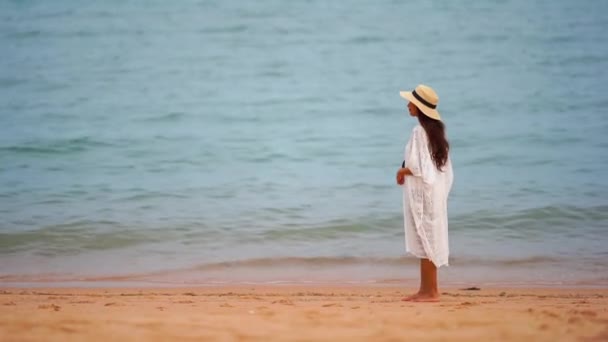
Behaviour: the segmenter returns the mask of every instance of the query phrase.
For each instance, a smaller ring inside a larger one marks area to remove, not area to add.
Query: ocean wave
[[[0,88],[8,88],[20,85],[27,83],[26,79],[15,78],[3,77],[4,78],[0,78]]]
[[[400,234],[402,232],[400,228],[402,224],[398,217],[393,219],[370,221],[351,222],[347,221],[314,227],[288,228],[269,229],[258,234],[257,238],[266,241],[282,241],[286,240],[301,241],[312,241],[327,240],[351,238],[360,235],[364,235],[368,233],[375,234],[388,234],[396,232]]]
[[[189,196],[184,194],[176,193],[165,192],[155,191],[147,191],[141,190],[136,194],[135,194],[119,199],[119,201],[126,202],[142,201],[145,200],[162,198],[165,199],[171,198],[178,199],[188,198]]]
[[[608,206],[587,207],[563,206],[547,206],[508,212],[497,210],[484,210],[451,217],[449,227],[452,232],[485,232],[492,231],[496,234],[496,238],[505,237],[516,239],[570,231],[576,227],[580,236],[594,236],[608,230]],[[295,226],[271,228],[260,232],[255,236],[246,236],[247,239],[258,239],[262,241],[318,241],[342,239],[364,238],[370,236],[391,238],[402,234],[403,220],[401,213],[390,217],[350,219],[338,220],[315,226]],[[270,214],[287,215],[282,211],[275,211]]]
[[[17,253],[27,251],[46,256],[75,255],[92,251],[117,249],[130,247],[141,244],[165,241],[171,233],[166,231],[136,230],[114,221],[100,221],[81,220],[62,224],[50,225],[40,229],[14,232],[0,232],[0,254],[6,254]]]
[[[84,253],[97,250],[109,250],[156,243],[186,245],[190,248],[207,248],[211,246],[226,248],[237,248],[241,245],[254,243],[282,246],[282,251],[289,250],[289,246],[305,243],[341,243],[348,245],[368,239],[375,241],[382,240],[401,239],[403,235],[403,219],[401,214],[385,217],[368,217],[341,219],[314,224],[304,224],[307,208],[297,209],[268,208],[258,213],[260,220],[267,223],[258,223],[259,229],[239,231],[234,225],[239,225],[239,218],[234,222],[215,225],[203,218],[189,218],[189,222],[177,222],[163,221],[166,227],[161,229],[157,222],[148,227],[141,225],[134,227],[129,223],[117,221],[80,220],[31,229],[37,222],[6,222],[18,228],[26,226],[31,230],[23,231],[8,230],[0,233],[0,254],[12,254],[25,251],[52,256]],[[500,211],[479,211],[450,218],[450,232],[461,237],[476,236],[486,239],[491,233],[492,239],[514,241],[549,238],[560,235],[565,238],[574,234],[578,237],[592,240],[603,239],[608,229],[608,206],[599,206],[587,208],[547,206],[508,213]],[[170,198],[179,199],[185,195],[157,192],[136,192],[127,197],[117,199],[117,203],[142,202],[138,207],[156,210],[147,200],[158,198]]]
[[[347,44],[359,45],[364,44],[380,43],[386,40],[382,37],[378,36],[357,36],[346,41]]]
[[[494,230],[506,232],[510,232],[517,231],[524,235],[531,232],[540,233],[556,233],[565,229],[578,228],[580,234],[586,234],[585,230],[591,227],[606,230],[608,221],[608,206],[602,205],[600,206],[587,207],[565,206],[546,206],[521,210],[512,212],[507,212],[500,210],[487,210],[479,211],[455,217],[450,220],[450,229],[467,230],[477,230],[481,231]]]
[[[111,282],[137,281],[152,282],[173,282],[177,280],[192,277],[203,279],[215,279],[214,274],[222,274],[240,272],[247,274],[252,271],[269,271],[282,273],[280,270],[300,270],[300,272],[307,270],[336,270],[336,271],[359,267],[374,268],[387,267],[393,269],[398,269],[404,267],[416,267],[419,263],[418,259],[407,257],[367,257],[345,256],[316,256],[312,257],[294,256],[273,257],[242,259],[203,263],[188,267],[182,267],[144,272],[132,272],[102,275],[83,275],[79,276],[57,273],[23,274],[0,274],[0,282],[71,282],[75,281],[96,282],[106,281]],[[569,262],[569,259],[544,256],[528,256],[530,257],[493,259],[473,257],[458,257],[450,259],[450,265],[468,268],[518,269],[528,269],[536,267],[552,267]],[[583,260],[588,264],[595,264],[606,267],[597,260]],[[386,279],[378,281],[385,283],[395,282],[397,280]],[[225,281],[230,281],[228,276]]]
[[[417,260],[413,258],[397,257],[366,257],[344,256],[326,256],[306,257],[289,256],[285,257],[274,257],[245,259],[217,262],[200,264],[189,269],[198,271],[215,270],[238,268],[296,267],[335,267],[339,266],[372,265],[382,264],[383,265],[400,265],[417,263]]]
[[[250,28],[246,25],[240,24],[236,25],[232,25],[215,27],[209,27],[198,30],[198,33],[203,34],[233,34],[238,33],[245,32]]]
[[[36,141],[28,142],[17,145],[0,146],[0,154],[36,154],[40,155],[51,154],[66,154],[83,152],[101,147],[113,146],[109,143],[96,140],[89,137],[79,137],[77,138],[63,139],[48,141]]]
[[[40,30],[27,30],[25,31],[9,32],[4,35],[5,38],[9,39],[13,39],[15,40],[32,38],[41,36],[43,32]]]
[[[184,118],[186,114],[182,112],[171,112],[166,114],[165,114],[148,118],[141,119],[143,120],[141,121],[148,122],[177,122]]]
[[[309,257],[295,256],[286,256],[284,257],[273,257],[242,259],[200,264],[186,270],[206,271],[213,270],[219,270],[239,268],[257,268],[322,267],[365,266],[365,265],[382,266],[418,265],[419,259],[404,256],[386,257],[330,256],[313,256]],[[557,264],[569,260],[568,258],[563,258],[539,255],[534,256],[520,257],[487,258],[483,257],[467,256],[458,256],[450,258],[450,264],[455,265],[464,265],[508,267],[519,267],[536,265]]]

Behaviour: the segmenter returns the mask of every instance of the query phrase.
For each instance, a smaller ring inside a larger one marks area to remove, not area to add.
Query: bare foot
[[[417,293],[412,295],[411,295],[407,297],[402,298],[402,301],[414,301],[414,299],[416,299],[420,294],[420,292]]]
[[[416,297],[411,299],[410,301],[417,302],[439,302],[440,298],[438,293],[429,293],[431,294],[425,293],[418,293]]]

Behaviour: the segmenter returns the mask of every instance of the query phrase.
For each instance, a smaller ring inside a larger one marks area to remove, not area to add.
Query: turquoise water
[[[393,179],[413,124],[397,92],[425,82],[437,90],[452,149],[455,183],[450,202],[451,267],[440,273],[446,283],[608,284],[608,115],[608,37],[608,3],[555,1],[422,2],[414,3],[391,1],[332,3],[314,0],[305,2],[264,1],[255,4],[232,1],[111,1],[98,3],[25,1],[0,2],[0,230],[0,282],[132,281],[184,283],[319,281],[387,282],[416,279],[415,259],[404,258],[401,193]]]

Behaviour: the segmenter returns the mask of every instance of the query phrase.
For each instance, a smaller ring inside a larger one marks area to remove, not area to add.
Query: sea
[[[545,286],[608,287],[608,1],[525,0],[461,1],[320,1],[147,0],[69,1],[0,0],[0,286],[219,286],[241,284],[366,284],[416,286],[418,279],[418,260],[405,254],[401,188],[394,181],[415,122],[398,92],[426,83],[439,93],[439,107],[450,143],[455,180],[449,199],[450,266],[439,270],[441,286]]]

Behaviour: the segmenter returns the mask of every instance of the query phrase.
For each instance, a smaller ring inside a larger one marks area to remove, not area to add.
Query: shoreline
[[[284,272],[265,272],[255,273],[255,270],[224,272],[211,275],[192,272],[159,272],[144,274],[91,275],[65,274],[0,274],[0,289],[13,287],[48,288],[140,288],[227,287],[250,286],[313,286],[322,287],[326,286],[417,287],[419,283],[418,269],[410,268],[405,271],[390,274],[378,273],[374,275],[362,272],[358,275],[336,269],[333,276],[326,272],[291,270]],[[472,273],[463,272],[461,267],[450,273],[446,269],[439,272],[439,286],[447,288],[477,287],[490,288],[534,288],[557,289],[562,288],[579,289],[608,289],[608,280],[600,276],[559,279],[558,277],[546,278],[529,270],[525,275],[513,276],[509,273],[499,275]]]
[[[308,257],[254,258],[217,262],[196,262],[179,264],[155,263],[151,260],[142,259],[136,264],[122,264],[115,260],[100,259],[96,260],[86,258],[75,265],[68,258],[63,265],[57,259],[51,263],[25,264],[20,268],[15,256],[7,258],[0,268],[0,287],[20,286],[37,287],[63,287],[67,286],[84,287],[94,287],[97,283],[112,287],[134,286],[151,287],[215,286],[286,284],[292,285],[307,284],[319,285],[332,284],[365,284],[369,285],[398,284],[402,286],[418,286],[419,268],[417,259],[408,257],[393,258],[389,257]],[[561,260],[532,257],[499,261],[469,261],[455,258],[449,267],[442,267],[438,272],[439,284],[445,286],[516,287],[566,287],[597,288],[608,287],[607,264],[598,260],[592,261],[573,258]],[[103,267],[90,267],[101,262]]]
[[[324,340],[377,340],[381,341],[410,339],[426,341],[447,340],[453,341],[488,340],[516,341],[527,340],[541,341],[572,340],[602,341],[608,338],[608,289],[482,288],[478,290],[466,290],[448,287],[441,289],[441,301],[437,303],[422,303],[402,302],[401,298],[414,292],[414,288],[397,287],[393,284],[385,287],[354,286],[232,286],[165,288],[22,288],[16,287],[0,289],[0,336],[8,340],[44,340],[57,341],[69,339],[100,341],[109,339],[132,340],[243,340],[247,341]]]
[[[311,288],[323,287],[334,288],[413,288],[417,287],[417,281],[410,281],[401,283],[393,281],[383,282],[343,282],[333,281],[329,282],[317,281],[302,282],[290,281],[246,282],[225,282],[191,283],[146,282],[128,281],[121,282],[87,281],[71,281],[67,282],[59,281],[57,282],[0,282],[0,291],[14,289],[55,289],[59,290],[66,289],[87,289],[91,290],[98,289],[143,289],[147,290],[164,289],[168,290],[186,288],[199,288],[203,289],[220,288],[245,288],[249,287],[272,288],[292,287]],[[544,284],[523,282],[519,283],[487,283],[483,284],[471,282],[460,284],[440,284],[440,289],[462,290],[466,288],[474,287],[492,290],[508,289],[557,290],[608,290],[608,286],[604,284]]]

